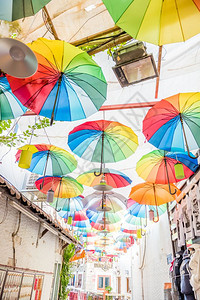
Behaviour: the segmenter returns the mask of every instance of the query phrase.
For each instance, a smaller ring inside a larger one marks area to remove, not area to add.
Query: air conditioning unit
[[[140,43],[135,43],[129,46],[126,46],[118,50],[113,53],[113,59],[116,64],[113,68],[113,70],[118,80],[122,87],[128,86],[132,84],[138,83],[145,80],[154,78],[158,76],[158,74],[153,56],[152,54],[147,54],[146,48],[142,42],[138,42]]]

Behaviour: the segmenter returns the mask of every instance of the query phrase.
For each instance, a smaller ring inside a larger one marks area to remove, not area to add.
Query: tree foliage
[[[63,255],[63,262],[60,276],[60,280],[59,299],[62,300],[66,300],[69,292],[67,289],[67,287],[71,278],[72,278],[72,263],[70,262],[70,258],[72,258],[74,256],[75,252],[75,248],[74,244],[69,244],[65,249]]]

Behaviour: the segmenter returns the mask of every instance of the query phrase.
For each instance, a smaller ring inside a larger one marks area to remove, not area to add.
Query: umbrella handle
[[[62,210],[60,209],[55,209],[56,212],[60,212]]]
[[[99,173],[95,171],[94,170],[94,175],[97,177],[101,176],[103,174],[102,170],[103,172],[103,166],[101,162],[100,170]]]
[[[170,184],[168,171],[167,167],[167,163],[166,158],[164,155],[164,159],[166,171],[167,178],[169,190],[169,192],[172,196],[173,195],[177,192],[176,188],[174,193],[172,193]],[[155,194],[155,191],[154,192]]]
[[[190,153],[188,144],[185,131],[183,123],[183,120],[180,112],[179,114],[182,128],[185,141],[187,152],[189,157],[193,159],[195,159],[199,157],[199,156],[197,153],[195,156],[191,156]]]
[[[159,222],[159,217],[158,208],[156,204],[156,211],[157,215],[157,219],[156,221],[154,216],[153,221],[155,223]]]
[[[171,191],[171,187],[169,183],[168,182],[169,192],[171,195],[175,195],[177,191],[176,188],[174,192]]]
[[[142,227],[141,230],[141,235],[144,236],[145,236],[146,232],[145,234],[145,230],[144,233]]]

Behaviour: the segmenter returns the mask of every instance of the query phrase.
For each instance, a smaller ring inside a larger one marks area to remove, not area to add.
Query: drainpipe
[[[21,212],[19,212],[18,224],[17,227],[16,232],[15,230],[12,234],[12,243],[13,247],[12,245],[13,251],[13,268],[15,271],[16,263],[16,256],[15,241],[15,237],[18,233],[20,228],[21,220]]]

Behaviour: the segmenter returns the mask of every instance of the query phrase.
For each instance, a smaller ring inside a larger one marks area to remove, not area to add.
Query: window
[[[100,290],[104,290],[105,288],[106,287],[111,285],[111,276],[98,276],[98,285],[97,289]]]

